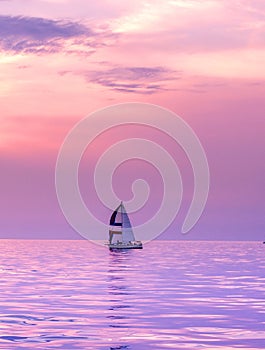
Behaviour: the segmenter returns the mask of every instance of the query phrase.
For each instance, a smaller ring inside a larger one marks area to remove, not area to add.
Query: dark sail
[[[122,226],[122,222],[116,222],[116,218],[118,213],[118,211],[120,207],[120,205],[113,213],[110,219],[110,225],[113,226]]]

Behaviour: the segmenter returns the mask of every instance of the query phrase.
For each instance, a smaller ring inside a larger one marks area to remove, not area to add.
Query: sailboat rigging
[[[128,215],[122,202],[121,202],[119,206],[115,209],[111,216],[110,220],[109,237],[109,244],[108,242],[109,249],[142,249],[143,245],[141,241],[136,241]]]

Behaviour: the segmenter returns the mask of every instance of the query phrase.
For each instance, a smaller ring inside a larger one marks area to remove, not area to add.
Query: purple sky
[[[265,184],[264,178],[265,120],[264,116],[265,70],[265,3],[257,0],[242,0],[233,2],[226,0],[188,0],[158,1],[138,0],[130,4],[123,1],[102,0],[92,4],[83,0],[72,1],[62,0],[25,0],[22,5],[19,0],[0,1],[0,122],[1,195],[0,200],[0,238],[44,238],[73,239],[81,237],[67,224],[57,202],[54,181],[55,164],[59,149],[67,133],[79,121],[93,111],[114,104],[125,102],[139,102],[154,103],[170,109],[180,116],[193,128],[205,149],[210,169],[211,183],[208,201],[204,213],[197,224],[188,235],[183,236],[180,231],[189,203],[193,185],[190,167],[181,151],[170,142],[152,134],[156,142],[162,142],[173,154],[182,171],[184,186],[184,201],[176,220],[161,237],[165,239],[196,239],[265,240],[264,206]],[[152,214],[159,205],[161,197],[161,180],[154,170],[143,164],[127,163],[128,167],[122,167],[119,174],[124,181],[115,179],[114,186],[118,195],[129,199],[131,180],[128,176],[134,168],[136,178],[141,175],[150,181],[151,197],[142,214],[135,215],[132,219],[136,222]],[[90,186],[88,173],[93,159],[100,155],[103,145],[96,145],[88,149],[81,165],[80,185],[88,207],[93,207],[101,220],[107,221],[109,213],[89,197]],[[110,144],[120,136],[115,134],[107,139]]]

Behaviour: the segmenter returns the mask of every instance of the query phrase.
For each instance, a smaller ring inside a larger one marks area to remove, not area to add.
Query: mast
[[[122,200],[120,205],[121,209],[121,226],[123,229],[123,214],[124,210],[123,212],[124,205],[123,207],[123,202]]]

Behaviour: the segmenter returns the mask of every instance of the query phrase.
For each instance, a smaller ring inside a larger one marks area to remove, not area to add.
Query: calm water
[[[0,281],[1,285],[0,314],[0,349],[94,349],[134,349],[265,349],[265,245],[255,242],[158,242],[145,245],[144,249],[114,253],[85,241],[1,241],[0,242]]]

